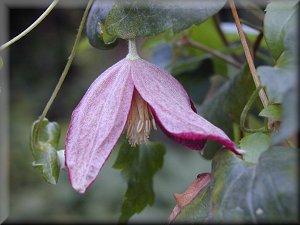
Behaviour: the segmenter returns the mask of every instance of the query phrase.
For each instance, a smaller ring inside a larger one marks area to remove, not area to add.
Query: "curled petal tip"
[[[246,150],[240,149],[238,149],[237,147],[236,152],[242,155],[246,153]]]

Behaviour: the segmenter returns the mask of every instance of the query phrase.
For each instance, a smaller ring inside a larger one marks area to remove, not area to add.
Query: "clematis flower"
[[[72,187],[80,193],[84,193],[88,187],[92,184],[111,152],[123,132],[125,132],[129,143],[133,146],[147,142],[151,131],[156,129],[156,122],[164,132],[164,133],[177,142],[194,150],[203,150],[207,139],[221,143],[236,153],[240,153],[233,143],[223,131],[197,114],[188,95],[182,86],[172,75],[160,68],[142,59],[137,55],[134,42],[129,41],[129,53],[127,57],[112,66],[100,75],[91,85],[73,112],[67,135],[65,149],[66,165]]]

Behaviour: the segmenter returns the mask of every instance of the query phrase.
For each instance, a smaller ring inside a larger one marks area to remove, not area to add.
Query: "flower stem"
[[[25,36],[35,28],[38,24],[44,20],[57,4],[60,1],[58,0],[54,0],[49,6],[43,14],[33,23],[26,29],[18,35],[9,41],[4,44],[0,46],[0,51],[1,51],[8,47],[19,40]]]
[[[71,53],[69,57],[66,65],[56,86],[52,94],[39,119],[39,124],[41,124],[41,121],[44,119],[52,104],[57,95],[57,94],[61,87],[68,72],[74,58],[76,54],[78,47],[80,39],[84,26],[88,13],[89,10],[93,1],[94,0],[90,0],[88,3],[83,15],[76,37]]]
[[[256,72],[256,70],[250,50],[248,46],[248,44],[242,28],[241,25],[237,11],[235,4],[233,0],[229,0],[229,4],[231,9],[234,20],[239,34],[240,38],[244,51],[249,68],[255,84],[256,88],[260,87],[261,85],[261,83],[258,76]],[[264,108],[268,105],[268,99],[264,90],[262,89],[260,89],[259,95]]]
[[[126,57],[126,58],[131,60],[135,60],[140,58],[137,51],[136,44],[136,40],[132,39],[128,40],[128,53]]]

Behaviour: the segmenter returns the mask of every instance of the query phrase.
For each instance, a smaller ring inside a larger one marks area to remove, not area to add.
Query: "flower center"
[[[142,144],[147,142],[148,141],[151,129],[157,130],[153,115],[148,105],[142,98],[139,93],[135,90],[134,91],[131,106],[128,117],[126,126],[127,128],[127,132],[126,136],[130,145],[134,147],[138,144]]]

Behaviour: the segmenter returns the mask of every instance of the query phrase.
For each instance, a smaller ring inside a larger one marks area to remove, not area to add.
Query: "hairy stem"
[[[249,68],[255,84],[256,88],[260,87],[261,85],[261,83],[257,74],[256,70],[250,50],[248,46],[248,44],[242,28],[241,25],[237,11],[235,4],[233,0],[229,0],[229,4],[231,9],[234,20],[239,34],[240,38],[244,51]],[[262,88],[259,93],[260,98],[263,105],[265,108],[268,104],[268,99],[264,90]]]
[[[88,13],[89,10],[93,1],[94,0],[90,0],[88,3],[83,15],[76,37],[70,56],[69,55],[67,63],[56,86],[52,94],[43,111],[42,114],[39,119],[39,124],[41,124],[41,122],[45,117],[50,108],[60,89],[63,83],[71,65],[76,54],[78,47],[80,39],[84,26]]]
[[[58,0],[54,0],[51,4],[41,16],[33,23],[26,29],[18,35],[9,41],[4,44],[0,46],[0,51],[1,51],[8,47],[22,38],[32,31],[37,25],[43,21],[54,8],[57,4],[60,1]]]

